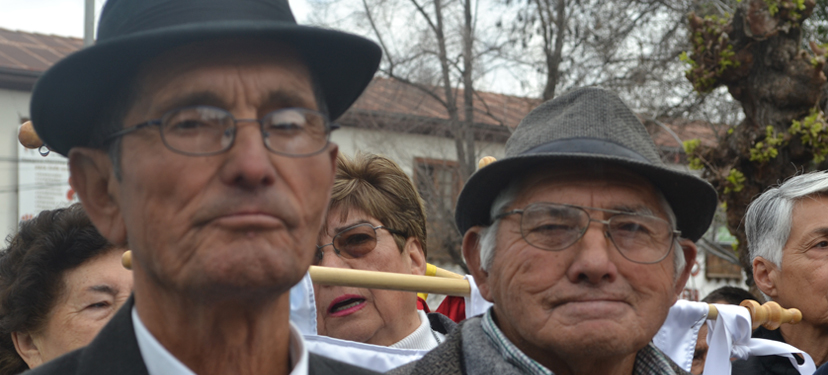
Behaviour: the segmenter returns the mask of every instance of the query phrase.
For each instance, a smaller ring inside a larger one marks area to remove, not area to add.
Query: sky
[[[0,0],[0,28],[4,29],[80,38],[84,38],[84,12],[86,0]],[[518,81],[511,75],[501,69],[496,69],[478,82],[478,87],[484,90],[522,96],[529,95],[534,92],[533,88],[520,87]],[[313,10],[310,0],[288,0],[293,11],[295,17],[299,23],[308,23],[309,15]],[[100,16],[100,12],[106,0],[94,0],[96,11],[95,20]]]
[[[84,14],[85,0],[0,0],[0,28],[55,35],[83,38],[84,26]],[[305,0],[289,0],[295,16],[300,23],[306,19],[310,8]],[[100,16],[100,11],[106,0],[94,0],[96,7],[96,18]]]

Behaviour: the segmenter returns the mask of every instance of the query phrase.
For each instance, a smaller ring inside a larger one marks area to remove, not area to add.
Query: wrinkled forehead
[[[522,207],[531,203],[543,201],[547,202],[583,205],[596,204],[596,208],[631,210],[666,217],[665,209],[666,201],[650,181],[638,174],[625,168],[612,165],[591,163],[566,166],[548,166],[539,168],[523,178],[520,184],[520,189],[513,205],[515,207]]]
[[[134,88],[140,93],[135,104],[146,112],[158,106],[186,106],[189,102],[175,103],[176,99],[193,95],[199,96],[192,99],[197,104],[228,106],[240,100],[255,101],[265,101],[279,95],[286,105],[317,109],[310,72],[299,53],[290,45],[275,41],[228,39],[189,44],[168,51],[150,60],[141,66],[136,76]],[[260,93],[255,96],[240,92],[239,87],[252,88]]]

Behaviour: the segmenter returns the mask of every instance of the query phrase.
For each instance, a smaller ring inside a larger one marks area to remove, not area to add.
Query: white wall
[[[29,118],[29,103],[31,95],[29,92],[0,89],[0,239],[5,240],[6,236],[16,231],[18,211],[18,195],[16,189],[18,182],[18,163],[16,162],[18,146],[17,133],[21,118]],[[2,243],[1,247],[5,247],[5,242]]]
[[[333,132],[331,140],[339,145],[341,153],[351,156],[360,151],[384,155],[398,163],[409,176],[413,176],[413,166],[414,158],[425,158],[445,160],[457,160],[455,144],[452,139],[434,136],[413,134],[409,134],[344,127]],[[503,157],[505,144],[477,142],[477,159],[486,156],[493,156],[498,159]]]
[[[691,276],[684,289],[696,290],[698,294],[698,298],[701,299],[705,297],[713,291],[723,286],[729,286],[738,287],[744,289],[748,289],[744,281],[744,272],[740,272],[740,280],[726,279],[708,279],[705,275],[705,254],[700,248],[696,259],[698,263],[693,269],[697,273],[695,276]]]

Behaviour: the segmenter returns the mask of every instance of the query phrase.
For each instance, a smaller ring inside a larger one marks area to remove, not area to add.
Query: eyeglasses
[[[317,246],[316,265],[322,261],[324,255],[323,248],[329,245],[333,247],[335,254],[345,259],[353,259],[363,257],[375,249],[377,244],[377,229],[385,229],[390,233],[403,236],[403,233],[383,226],[377,226],[375,227],[368,223],[363,223],[347,228],[336,234],[333,238],[331,243]]]
[[[260,119],[235,119],[231,113],[223,109],[209,106],[194,106],[176,109],[166,113],[159,119],[151,120],[125,129],[107,137],[106,142],[150,126],[158,126],[162,141],[168,149],[177,153],[194,156],[203,156],[219,154],[231,148],[235,139],[239,122],[255,122],[259,124],[265,147],[270,151],[276,154],[295,157],[309,156],[321,152],[328,144],[330,132],[339,127],[330,123],[325,115],[316,111],[300,108],[287,108],[270,112]]]
[[[624,257],[632,262],[647,264],[661,262],[670,252],[676,239],[680,234],[666,221],[654,216],[620,211],[551,203],[532,203],[523,209],[509,211],[495,216],[494,221],[509,215],[520,214],[520,232],[525,241],[536,248],[552,251],[561,251],[573,245],[583,237],[592,221],[607,225],[605,234]],[[591,218],[587,210],[604,212],[614,214],[607,220],[599,220]]]

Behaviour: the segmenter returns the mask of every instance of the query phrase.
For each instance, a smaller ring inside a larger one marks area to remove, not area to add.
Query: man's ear
[[[488,271],[483,270],[480,260],[480,240],[481,236],[480,231],[485,228],[478,226],[471,228],[465,233],[462,244],[462,252],[470,273],[472,275],[482,297],[488,301],[493,302],[488,284]]]
[[[756,256],[752,261],[753,273],[755,284],[759,290],[769,297],[773,299],[777,298],[777,282],[776,284],[778,269],[775,264],[760,256]]]
[[[696,262],[696,258],[698,250],[694,242],[688,239],[681,239],[679,242],[680,249],[676,250],[682,251],[685,259],[685,265],[684,269],[676,270],[675,297],[676,301],[681,294],[690,276],[692,269]]]
[[[26,363],[30,369],[37,367],[43,363],[43,359],[41,354],[35,343],[33,336],[27,332],[12,332],[11,337],[14,345],[17,352]]]
[[[409,237],[406,242],[405,247],[405,254],[410,258],[411,264],[411,273],[414,275],[425,275],[427,266],[426,259],[419,240],[414,237]]]
[[[74,147],[69,154],[70,184],[80,199],[88,216],[102,235],[115,245],[126,245],[126,232],[117,195],[119,183],[114,175],[111,162],[105,151],[95,149]]]

